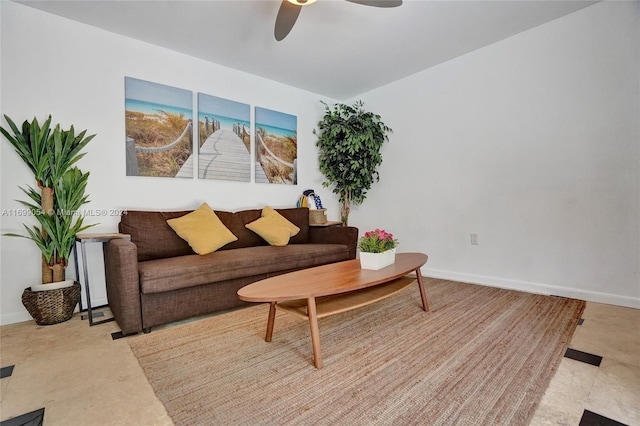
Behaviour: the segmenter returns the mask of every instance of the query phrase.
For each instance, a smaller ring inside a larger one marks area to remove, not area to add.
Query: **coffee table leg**
[[[268,319],[266,335],[265,340],[266,342],[270,342],[272,339],[276,310],[276,302],[270,302],[270,305]]]
[[[422,301],[423,309],[425,311],[429,311],[429,308],[424,287],[420,270],[418,267],[415,271]]]
[[[310,325],[312,343],[314,358],[314,364],[316,368],[320,369],[323,365],[321,356],[320,339],[319,333],[318,322],[316,311],[316,305],[314,296],[307,299],[307,309]]]

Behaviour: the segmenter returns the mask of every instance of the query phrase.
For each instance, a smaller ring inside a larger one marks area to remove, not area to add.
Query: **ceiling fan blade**
[[[274,34],[277,41],[283,40],[289,33],[293,27],[300,13],[302,7],[293,4],[285,0],[283,0],[279,9],[275,24]]]
[[[386,8],[397,7],[402,5],[402,0],[345,0],[347,1],[358,4],[369,6],[379,7]]]

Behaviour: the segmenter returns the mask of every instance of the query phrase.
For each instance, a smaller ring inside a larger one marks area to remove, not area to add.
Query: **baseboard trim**
[[[553,295],[607,304],[640,309],[640,298],[636,298],[569,287],[564,287],[546,284],[471,274],[427,268],[421,268],[422,276],[440,279],[444,279],[507,289],[515,290],[548,295]]]
[[[29,321],[33,321],[33,319],[29,313],[25,309],[21,312],[16,312],[12,313],[0,314],[0,326]],[[74,309],[74,313],[79,313],[78,305]]]
[[[9,313],[0,315],[0,325],[5,325],[17,323],[24,322],[32,320],[32,318],[28,312],[24,311],[25,312]]]

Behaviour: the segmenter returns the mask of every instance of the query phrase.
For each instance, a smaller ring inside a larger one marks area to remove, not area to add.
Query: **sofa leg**
[[[148,328],[144,328],[143,331],[144,334],[147,334],[151,332],[151,328],[150,327]]]

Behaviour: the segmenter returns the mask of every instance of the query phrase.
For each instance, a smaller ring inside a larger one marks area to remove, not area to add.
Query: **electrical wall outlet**
[[[471,233],[470,236],[470,243],[473,245],[478,245],[478,234],[476,233]]]

